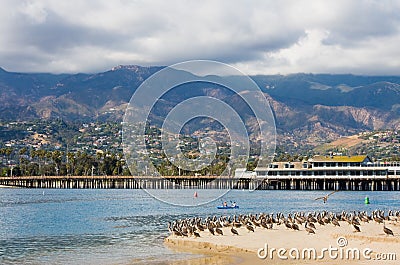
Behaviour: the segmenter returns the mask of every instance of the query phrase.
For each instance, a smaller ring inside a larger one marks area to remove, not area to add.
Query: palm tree
[[[24,175],[24,173],[26,170],[26,162],[27,162],[25,158],[22,156],[26,155],[27,151],[27,149],[28,148],[24,147],[23,148],[19,150],[19,163],[21,170],[21,175]]]
[[[61,169],[62,152],[57,150],[51,153],[51,157],[55,167],[56,172],[57,176],[59,173],[60,167]]]
[[[43,176],[44,175],[43,168],[44,160],[46,156],[46,151],[42,149],[38,149],[40,150],[36,150],[36,156],[37,156],[39,160],[38,159],[39,163],[39,174]]]
[[[10,161],[11,154],[13,153],[13,149],[11,148],[5,148],[5,153],[7,157],[7,161]]]
[[[67,175],[69,175],[74,172],[75,160],[75,154],[71,152],[68,152],[66,156],[67,156],[67,160],[66,167]]]

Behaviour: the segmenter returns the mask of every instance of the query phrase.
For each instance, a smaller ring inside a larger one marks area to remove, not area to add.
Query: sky
[[[75,73],[82,72],[89,73],[105,71],[115,66],[131,64],[144,66],[167,65],[189,60],[214,60],[230,64],[247,74],[333,73],[347,73],[367,75],[400,75],[400,1],[354,1],[350,0],[302,1],[261,0],[247,1],[208,1],[166,0],[162,1],[136,0],[92,0],[70,1],[42,0],[28,1],[0,0],[0,67],[8,71],[23,72]]]

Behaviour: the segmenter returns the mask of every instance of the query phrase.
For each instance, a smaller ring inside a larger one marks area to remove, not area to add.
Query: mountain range
[[[293,74],[289,75],[257,75],[251,77],[262,90],[269,101],[276,119],[277,132],[293,143],[297,141],[305,141],[310,143],[335,139],[339,136],[352,134],[362,131],[389,129],[400,129],[400,76],[370,76],[319,74]],[[164,67],[143,67],[134,65],[116,66],[107,72],[88,74],[83,73],[73,74],[24,73],[7,72],[0,67],[0,120],[5,121],[61,118],[66,121],[121,120],[128,102],[136,89],[145,79]],[[167,99],[160,111],[165,111],[176,102],[194,95],[202,94],[220,98],[224,98],[228,101],[233,100],[235,96],[215,86],[203,85],[194,89],[178,90]]]

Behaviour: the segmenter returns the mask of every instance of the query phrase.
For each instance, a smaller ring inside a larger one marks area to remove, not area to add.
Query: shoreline
[[[179,252],[183,252],[187,253],[204,255],[204,257],[196,258],[184,261],[175,261],[168,263],[171,265],[182,265],[180,264],[195,265],[212,264],[219,265],[228,265],[232,264],[239,265],[248,263],[243,263],[243,261],[247,261],[252,253],[247,251],[246,249],[242,249],[230,246],[217,245],[212,243],[206,242],[200,242],[181,240],[179,238],[175,238],[167,237],[164,241],[164,245],[168,248],[174,251]]]
[[[175,235],[171,235],[164,240],[164,244],[169,248],[175,251],[198,253],[213,256],[220,256],[230,258],[224,265],[261,264],[324,264],[331,265],[340,263],[357,264],[397,264],[400,259],[400,219],[395,221],[385,221],[385,225],[393,231],[394,236],[383,233],[383,224],[376,223],[372,220],[367,223],[360,223],[361,232],[354,232],[354,226],[344,221],[339,221],[340,227],[332,224],[322,225],[316,224],[315,234],[308,234],[304,226],[299,225],[299,231],[287,229],[284,224],[274,226],[273,229],[268,229],[256,227],[254,232],[250,232],[242,227],[237,229],[240,235],[232,235],[229,227],[222,227],[223,235],[213,235],[207,230],[199,232],[200,237],[183,237]],[[315,248],[316,256],[309,258],[307,253],[302,258],[302,251]],[[337,249],[337,258],[335,255],[329,256],[329,251],[322,252],[324,248]],[[281,248],[285,249],[285,259],[279,258],[277,252]],[[339,240],[345,241],[345,245],[341,246]],[[265,256],[264,260],[257,255]],[[199,265],[208,263],[195,263]]]

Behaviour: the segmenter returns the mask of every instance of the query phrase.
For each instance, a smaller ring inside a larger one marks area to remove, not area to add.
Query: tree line
[[[74,152],[66,152],[58,150],[53,150],[35,149],[29,150],[25,147],[18,150],[6,147],[7,148],[0,148],[0,176],[64,176],[73,175],[78,176],[101,175],[128,175],[130,174],[123,158],[123,153],[105,152],[99,152],[92,154],[80,151]]]
[[[120,175],[127,176],[131,174],[124,158],[123,153],[109,151],[92,154],[80,151],[72,152],[66,152],[58,150],[32,149],[23,148],[18,150],[10,148],[0,148],[0,176],[5,177],[11,176],[15,177],[22,176],[88,176],[92,175],[97,176],[101,176],[105,175],[112,176],[116,176]],[[176,175],[189,176],[195,173],[201,175],[220,175],[226,168],[229,158],[224,155],[217,155],[217,158],[208,166],[197,172],[186,171],[175,166],[165,158],[159,163],[154,165],[158,172],[162,175],[166,175],[171,176]]]
[[[112,176],[122,175],[127,176],[131,174],[125,161],[124,156],[121,152],[116,152],[106,151],[93,154],[81,151],[69,152],[59,150],[29,149],[25,147],[18,149],[14,149],[10,147],[0,148],[0,176],[66,176],[74,175],[75,176],[103,176],[105,175]],[[226,170],[229,160],[228,155],[217,155],[216,159],[208,166],[196,172],[182,170],[172,164],[164,157],[155,167],[162,176],[183,175],[181,176],[197,174],[202,175],[219,175]],[[282,152],[273,157],[275,162],[284,161],[298,161],[307,160],[310,156],[295,155]],[[253,170],[257,165],[257,159],[247,162],[247,170]],[[382,161],[400,161],[400,157],[396,155],[390,157]],[[230,169],[228,174],[233,174],[234,169]]]

